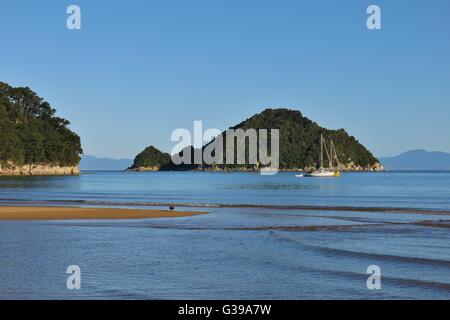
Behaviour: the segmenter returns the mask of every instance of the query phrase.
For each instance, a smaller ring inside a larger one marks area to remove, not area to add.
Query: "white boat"
[[[311,172],[306,172],[304,176],[307,177],[340,177],[340,172],[339,168],[340,166],[336,151],[332,140],[330,140],[330,147],[331,157],[323,137],[321,134],[320,145],[321,143],[320,154],[320,168]],[[323,150],[325,149],[329,162],[329,168],[325,168],[323,165]],[[337,167],[333,167],[333,157],[337,163]]]
[[[338,177],[340,176],[340,172],[339,170],[335,170],[335,171],[324,169],[320,169],[322,170],[317,170],[312,172],[308,172],[303,176],[308,177]]]

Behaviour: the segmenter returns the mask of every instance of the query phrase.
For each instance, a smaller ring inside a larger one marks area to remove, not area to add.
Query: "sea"
[[[79,176],[0,178],[0,205],[65,206],[152,209],[167,209],[172,206],[181,211],[203,211],[209,214],[188,217],[133,220],[15,221],[0,221],[0,299],[314,299],[450,299],[450,172],[424,171],[365,173],[344,173],[338,178],[308,178],[285,172],[270,176],[253,173],[191,172],[116,172],[88,171]],[[79,268],[80,290],[68,286],[71,265]]]

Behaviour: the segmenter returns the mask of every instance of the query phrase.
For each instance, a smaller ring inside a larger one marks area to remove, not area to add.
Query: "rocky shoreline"
[[[151,167],[131,167],[125,170],[125,171],[132,172],[146,172],[161,171],[159,166],[153,166]]]
[[[228,168],[219,167],[201,166],[193,169],[187,170],[166,169],[156,166],[150,167],[139,167],[135,168],[133,167],[126,169],[126,171],[133,172],[146,172],[169,171],[184,171],[207,172],[259,172],[259,170],[255,168],[236,167],[232,168],[228,167]],[[372,165],[368,166],[362,166],[356,165],[352,162],[341,165],[341,172],[384,172],[384,167],[378,162]],[[307,167],[303,168],[278,169],[279,172],[306,172],[316,170],[316,167]]]
[[[79,166],[58,166],[35,164],[27,165],[20,166],[14,165],[0,166],[0,176],[62,176],[79,175],[80,171]]]

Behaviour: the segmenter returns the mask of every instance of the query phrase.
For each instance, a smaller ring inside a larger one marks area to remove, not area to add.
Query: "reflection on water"
[[[450,173],[414,173],[350,174],[332,180],[299,179],[285,172],[274,177],[264,177],[254,174],[172,173],[131,174],[127,173],[96,173],[74,177],[0,179],[0,199],[93,201],[122,202],[136,207],[153,202],[244,204],[265,204],[273,207],[207,207],[210,214],[192,217],[118,221],[76,221],[0,222],[0,298],[20,299],[48,298],[187,299],[411,299],[450,299],[450,215],[420,214],[412,210],[400,213],[294,209],[286,210],[281,206],[359,206],[419,208],[449,210]],[[66,267],[75,264],[82,270],[82,291],[66,290]],[[379,265],[382,272],[382,290],[370,291],[366,286],[368,265]]]

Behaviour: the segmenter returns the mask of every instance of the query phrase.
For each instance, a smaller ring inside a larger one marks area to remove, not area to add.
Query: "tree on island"
[[[300,111],[281,108],[279,109],[267,109],[238,124],[230,129],[256,129],[279,129],[279,139],[280,169],[285,170],[310,168],[319,166],[320,150],[320,139],[321,135],[334,143],[335,149],[344,170],[380,170],[381,166],[377,158],[354,137],[348,134],[344,129],[332,130],[324,128],[302,115]],[[201,149],[196,150],[191,146],[182,150],[179,154],[188,151],[191,155],[191,164],[176,165],[172,163],[169,154],[160,151],[153,147],[148,148],[138,155],[132,168],[143,168],[148,164],[154,170],[156,166],[161,170],[190,170],[194,169],[231,170],[256,170],[255,165],[249,164],[238,165],[216,164],[212,165],[202,164],[194,164],[193,156],[196,151],[202,153]],[[222,134],[223,138],[223,154],[226,155],[225,130]],[[248,163],[248,141],[246,141],[246,160]],[[237,149],[235,146],[234,151],[236,160]],[[204,151],[208,144],[202,147]]]
[[[140,153],[135,157],[133,165],[130,169],[147,168],[157,167],[158,168],[171,162],[171,158],[168,153],[164,153],[152,146],[149,146]]]
[[[65,119],[55,116],[56,110],[50,104],[27,87],[14,88],[0,81],[0,166],[35,164],[70,166],[78,165],[82,151],[80,137],[68,128],[70,122]]]

